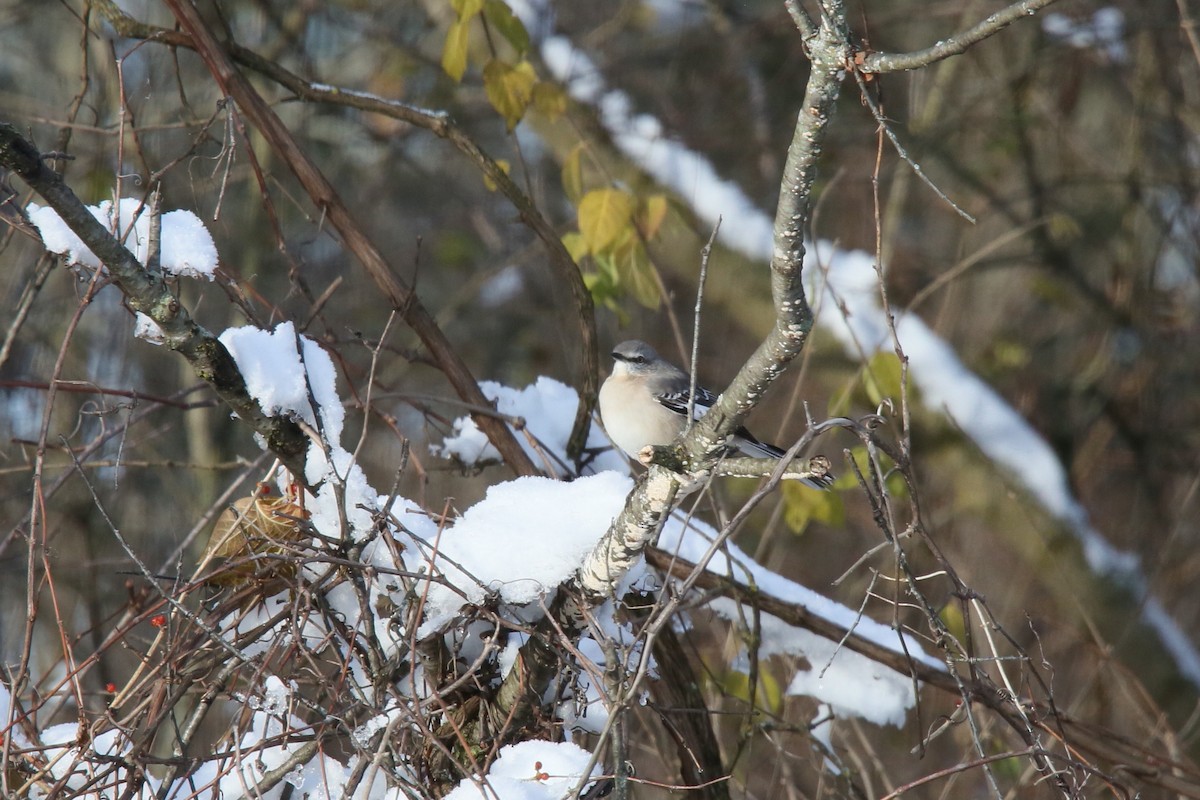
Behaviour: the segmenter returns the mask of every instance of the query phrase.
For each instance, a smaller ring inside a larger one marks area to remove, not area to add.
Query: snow
[[[99,794],[86,791],[96,774],[107,770],[106,761],[117,760],[128,752],[130,742],[120,730],[107,730],[90,737],[90,732],[81,730],[78,723],[70,722],[51,726],[40,732],[40,749],[49,766],[49,773],[53,782],[62,781],[61,789],[68,790],[72,797],[99,798]],[[142,796],[152,796],[155,786],[154,780],[149,777]],[[30,796],[38,797],[36,787]],[[78,746],[81,741],[85,743],[83,747]]]
[[[594,547],[622,506],[632,484],[623,461],[620,470],[586,476],[569,483],[543,478],[521,478],[491,487],[486,496],[438,536],[436,567],[449,584],[431,582],[427,600],[427,618],[419,634],[423,635],[448,623],[465,605],[482,603],[491,592],[508,604],[532,604],[576,571],[583,557]],[[844,716],[858,716],[878,724],[901,725],[915,701],[912,680],[821,637],[770,618],[763,654],[784,653],[806,656],[810,667],[795,674],[788,693],[815,696]],[[942,665],[909,636],[903,649],[894,630],[758,565],[732,544],[714,555],[709,569],[719,574],[730,574],[786,602],[796,603],[880,645],[940,669]],[[532,385],[519,390],[492,383],[483,383],[485,394],[497,400],[502,413],[523,417],[545,447],[561,456],[573,419],[576,397],[572,389],[543,376]],[[693,562],[702,561],[716,532],[696,519],[685,525],[678,514],[667,523],[658,545]],[[471,462],[489,447],[467,417],[455,422],[455,433],[434,451]],[[585,675],[579,682],[587,717],[563,710],[568,726],[596,732],[608,716]],[[739,619],[733,604],[722,601],[710,605],[719,614],[734,622]],[[602,652],[596,648],[593,660],[603,662]],[[602,620],[611,619],[611,612],[596,614]],[[873,288],[873,279],[861,284]],[[634,581],[641,573],[626,577]]]
[[[249,392],[266,414],[284,414],[303,422],[320,434],[320,443],[311,443],[305,458],[305,479],[315,492],[306,492],[304,506],[316,531],[329,540],[365,540],[374,529],[374,513],[387,502],[371,485],[354,456],[341,445],[345,413],[336,385],[336,370],[330,357],[317,343],[297,333],[292,322],[283,322],[270,331],[251,326],[228,329],[218,336],[236,362]],[[325,592],[331,608],[352,625],[363,625],[362,610],[357,597],[346,583]],[[310,580],[319,581],[328,567],[318,562],[304,565],[304,573]],[[357,688],[369,695],[371,681],[356,671],[351,676]],[[380,567],[398,567],[391,559],[383,560],[378,547],[371,547],[367,559],[381,559]],[[369,582],[373,597],[389,593],[377,578]],[[279,491],[288,492],[289,477],[279,475]],[[398,499],[399,517],[406,518],[407,500]],[[424,517],[413,521],[415,529],[423,530]],[[319,632],[305,628],[305,635],[319,638]]]
[[[571,95],[578,101],[595,103],[600,110],[601,119],[620,149],[656,180],[685,196],[695,212],[712,226],[720,218],[726,220],[720,231],[720,239],[727,246],[757,258],[770,259],[774,223],[757,209],[736,184],[720,178],[707,158],[665,137],[657,119],[645,114],[630,114],[631,102],[623,92],[605,90],[600,72],[590,60],[564,37],[549,37],[542,45],[542,56],[551,72],[566,84]]]
[[[532,604],[572,575],[600,539],[621,509],[633,482],[626,474],[604,472],[567,482],[540,477],[524,477],[492,486],[484,499],[466,511],[464,515],[440,534],[435,562],[438,574],[453,587],[435,581],[430,585],[427,600],[427,617],[419,636],[443,626],[464,604],[478,604],[494,592],[507,604]]]
[[[10,737],[14,745],[21,749],[28,749],[32,746],[20,725],[13,724],[10,728],[10,723],[20,716],[19,710],[13,707],[11,693],[6,683],[0,681],[0,731],[3,731],[5,736]]]
[[[400,707],[394,706],[386,712],[377,715],[371,718],[354,730],[351,735],[352,740],[357,748],[364,749],[370,746],[371,740],[375,734],[387,728],[395,720],[403,717]]]
[[[1050,37],[1077,49],[1097,49],[1114,63],[1120,64],[1128,61],[1129,56],[1125,41],[1125,20],[1123,12],[1114,6],[1106,6],[1095,11],[1090,18],[1078,22],[1063,13],[1053,12],[1045,14],[1042,19],[1042,30]]]
[[[520,268],[515,265],[508,265],[489,278],[480,289],[480,302],[484,307],[493,308],[504,304],[520,296],[525,290],[525,280]]]
[[[272,332],[252,326],[227,329],[218,338],[234,358],[245,381],[247,390],[258,402],[263,412],[269,415],[288,414],[322,430],[325,438],[334,444],[340,440],[345,412],[336,391],[336,372],[331,359],[319,345],[306,337],[298,336],[293,322],[281,322]],[[314,399],[321,410],[320,424],[313,406]],[[303,359],[296,345],[303,341]]]
[[[942,410],[994,462],[1008,469],[1013,482],[1018,484],[1070,530],[1080,543],[1085,560],[1093,572],[1113,578],[1142,599],[1142,620],[1154,630],[1184,675],[1200,686],[1200,651],[1151,595],[1137,555],[1114,547],[1092,525],[1086,510],[1072,494],[1067,471],[1047,441],[993,389],[963,365],[951,347],[914,314],[898,310],[895,317],[897,334],[910,363],[910,376],[927,406]],[[823,286],[818,283],[816,290],[825,292],[832,308],[834,298],[845,304],[848,313],[822,315],[821,325],[836,336],[851,353],[861,346],[868,353],[892,348],[874,282],[873,256],[865,252],[840,250],[826,242],[818,242],[809,255],[808,274],[819,275],[818,264],[827,264]]]
[[[365,535],[373,523],[373,512],[384,505],[351,453],[337,444],[329,446],[328,451],[310,445],[306,462],[306,476],[310,483],[318,486],[317,493],[307,507],[311,514],[311,521],[317,529],[331,536],[338,536],[343,513],[350,526],[351,534],[357,539]]]
[[[265,678],[260,701],[248,703],[255,710],[250,723],[238,739],[237,750],[242,756],[231,764],[205,763],[190,780],[182,781],[178,786],[180,797],[188,796],[187,786],[209,786],[215,781],[219,796],[226,800],[239,800],[243,798],[281,798],[290,786],[295,797],[330,798],[338,797],[348,775],[346,767],[336,760],[319,752],[310,760],[296,766],[281,783],[265,794],[255,789],[267,774],[285,764],[295,751],[300,748],[311,731],[310,726],[287,713],[293,690],[274,675]],[[282,742],[268,745],[267,741]]]
[[[762,615],[761,657],[777,654],[804,656],[809,666],[798,670],[787,690],[788,694],[807,695],[829,704],[840,716],[857,716],[877,724],[903,725],[906,712],[916,703],[912,679],[809,631],[794,627],[766,613]],[[728,543],[712,554],[707,570],[755,587],[758,592],[798,606],[849,630],[863,639],[941,670],[944,666],[926,652],[911,636],[904,636],[904,646],[899,642],[902,634],[852,609],[759,565],[733,543]],[[694,563],[704,563],[717,532],[706,524],[693,518],[685,524],[677,514],[667,523],[660,538],[658,547]],[[715,599],[707,604],[714,612],[736,624],[743,618],[733,600]]]
[[[811,632],[793,628],[768,614],[762,614],[760,620],[764,641],[771,641],[771,647],[763,649],[766,656],[773,651],[792,654],[802,654],[813,666],[796,672],[786,691],[788,695],[809,696],[829,705],[838,718],[858,717],[877,725],[904,726],[908,712],[916,703],[914,684],[911,678],[874,661]],[[718,601],[718,605],[729,603],[733,601]]]
[[[177,210],[161,214],[160,263],[163,270],[173,276],[212,279],[218,264],[217,252],[211,235],[200,219],[190,210]],[[138,199],[124,197],[116,208],[110,200],[88,208],[91,214],[107,228],[118,235],[139,261],[145,265],[150,233],[150,215],[147,207]],[[101,268],[99,260],[71,230],[53,209],[30,203],[27,210],[30,220],[38,229],[47,250],[65,257],[69,264],[82,264],[93,269]]]
[[[486,777],[486,788],[464,779],[444,800],[562,800],[580,780],[592,758],[592,754],[572,743],[529,740],[501,748]],[[598,768],[593,770],[592,775],[598,775]]]
[[[480,381],[480,388],[487,397],[495,402],[498,413],[524,420],[524,430],[513,431],[524,450],[542,469],[552,474],[566,475],[566,444],[573,426],[579,397],[574,389],[554,379],[542,376],[533,384],[522,389],[515,389],[490,381]],[[463,416],[454,421],[452,434],[430,449],[434,454],[444,458],[452,458],[466,465],[474,465],[499,460],[499,454],[469,416]],[[614,451],[606,451],[598,456],[592,465],[592,471],[614,470],[627,472],[626,461]],[[610,444],[605,435],[597,426],[593,426],[586,443],[588,449],[608,448]]]
[[[153,319],[147,315],[141,312],[136,312],[134,333],[135,337],[155,345],[162,345],[165,341],[165,337],[161,329]]]

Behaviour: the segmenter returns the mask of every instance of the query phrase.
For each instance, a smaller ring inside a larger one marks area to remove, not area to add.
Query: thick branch
[[[123,293],[130,308],[145,314],[155,321],[163,333],[167,346],[184,356],[199,377],[209,384],[239,418],[261,434],[269,447],[298,479],[303,479],[305,458],[309,441],[294,422],[284,417],[268,417],[254,398],[249,395],[236,362],[218,339],[196,323],[167,286],[160,271],[146,269],[125,246],[89,212],[83,203],[53,170],[46,166],[35,146],[6,123],[0,123],[0,165],[13,171],[41,196],[104,265],[114,283]]]
[[[859,70],[865,73],[888,73],[916,69],[964,52],[973,45],[999,32],[1015,21],[1032,15],[1057,0],[1021,0],[990,16],[971,28],[923,50],[903,54],[881,53],[865,54],[858,65]]]
[[[838,96],[845,62],[849,49],[849,36],[838,4],[830,3],[817,35],[808,39],[812,68],[786,159],[774,227],[774,247],[770,268],[772,293],[776,314],[775,326],[712,409],[694,427],[681,446],[690,456],[703,458],[717,448],[742,425],[747,414],[803,348],[814,321],[802,285],[805,229],[810,215],[812,190],[828,125]]]
[[[622,510],[601,541],[589,555],[580,568],[576,581],[585,595],[598,603],[610,597],[615,586],[657,536],[664,522],[676,505],[680,484],[677,474],[661,466],[652,466],[630,494]]]
[[[825,134],[839,91],[850,39],[842,16],[827,13],[817,34],[808,40],[813,67],[786,160],[774,230],[774,251],[771,266],[772,291],[776,310],[776,325],[712,409],[700,419],[677,447],[678,459],[667,459],[678,466],[677,472],[653,465],[647,477],[633,489],[624,509],[579,572],[577,582],[587,596],[599,601],[611,594],[611,588],[657,534],[661,521],[682,498],[701,484],[712,461],[711,454],[723,450],[726,440],[742,426],[743,419],[803,347],[813,323],[801,280],[804,251],[803,238],[811,204],[811,192]]]
[[[312,200],[342,237],[344,244],[361,262],[376,285],[422,341],[461,399],[468,404],[486,407],[490,405],[471,373],[411,288],[399,278],[344,204],[337,191],[302,149],[284,124],[236,67],[188,0],[164,0],[184,29],[190,34],[198,52],[225,93],[232,97],[242,111],[255,125],[292,170]],[[532,475],[538,471],[506,424],[490,415],[476,413],[471,416],[511,468],[519,474]]]
[[[810,197],[824,135],[838,95],[848,44],[843,19],[826,15],[818,34],[810,40],[812,71],[787,158],[775,228],[774,254],[771,265],[772,289],[777,316],[776,325],[713,408],[692,427],[679,446],[679,464],[688,475],[674,474],[661,466],[652,466],[646,478],[635,487],[618,518],[580,570],[577,581],[586,595],[598,601],[611,594],[611,588],[657,534],[662,521],[680,499],[702,483],[704,467],[737,429],[765,391],[803,347],[813,323],[801,280],[804,252],[803,235],[810,208]]]

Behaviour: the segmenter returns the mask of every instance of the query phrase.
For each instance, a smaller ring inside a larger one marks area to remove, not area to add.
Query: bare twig
[[[1019,19],[1033,15],[1057,0],[1023,0],[994,13],[973,27],[954,36],[949,37],[926,49],[909,53],[894,54],[888,53],[864,53],[856,65],[862,73],[885,73],[917,69],[955,55],[962,54],[973,45],[994,35]]]
[[[713,246],[721,225],[721,219],[718,218],[705,245],[702,249],[694,313],[689,374],[690,378],[687,411],[687,431],[692,427],[695,417],[695,406],[698,376],[699,345],[704,291],[706,284],[708,268]]]

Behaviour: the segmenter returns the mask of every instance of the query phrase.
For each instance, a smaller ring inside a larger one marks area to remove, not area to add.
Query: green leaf
[[[563,163],[561,179],[564,191],[568,199],[574,204],[578,204],[583,196],[583,184],[582,157],[584,146],[582,142],[573,147],[568,153]]]
[[[618,291],[610,275],[602,271],[589,271],[583,273],[583,280],[595,303],[612,311],[617,315],[622,324],[627,324],[628,316],[618,301]]]
[[[864,387],[872,404],[879,405],[884,398],[899,399],[901,392],[901,364],[895,353],[889,352],[878,352],[869,360],[863,375]]]
[[[518,55],[523,55],[529,48],[529,35],[524,25],[513,13],[510,7],[502,0],[487,0],[483,5],[483,14],[488,23],[516,50]]]
[[[616,260],[612,251],[598,252],[600,253],[593,252],[592,256],[599,273],[615,288],[620,285],[620,274],[616,264]]]
[[[1083,230],[1078,221],[1066,213],[1054,213],[1049,215],[1048,224],[1048,231],[1052,240],[1060,244],[1066,244],[1074,241],[1083,236]]]
[[[851,379],[846,380],[842,388],[835,394],[831,396],[826,412],[829,417],[851,416],[855,401],[854,397],[858,381],[857,374]]]
[[[451,25],[448,31],[444,45],[441,62],[443,70],[456,82],[460,82],[466,70],[467,64],[468,34],[468,20],[461,20]]]
[[[641,240],[636,235],[629,235],[614,249],[614,258],[619,278],[623,286],[643,306],[653,309],[658,307],[660,300],[660,293],[649,257]]]
[[[894,469],[894,462],[883,453],[878,453],[879,468],[884,474],[884,486],[889,496],[897,498],[906,498],[908,490],[907,485],[902,475]],[[859,471],[869,480],[871,480],[868,468],[868,455],[865,447],[859,446],[850,449],[850,456],[858,467]],[[848,472],[837,479],[833,488],[849,488],[857,486],[857,478]]]
[[[834,492],[818,490],[794,481],[782,482],[782,492],[785,522],[794,533],[802,533],[813,520],[832,526],[843,526],[845,518],[845,506],[841,496]]]
[[[615,189],[606,188],[589,191],[579,202],[577,214],[580,232],[584,237],[592,253],[599,253],[615,243],[620,235],[629,228],[636,205],[636,201],[629,193]]]
[[[484,87],[489,101],[505,120],[510,132],[519,123],[532,98],[533,87],[537,80],[535,71],[528,61],[522,61],[515,65],[510,65],[498,59],[492,59],[483,70]]]
[[[1001,778],[1007,782],[1015,782],[1021,780],[1024,774],[1027,765],[1025,758],[1009,757],[993,762],[992,768]],[[998,747],[1004,746],[1001,743],[997,742]]]

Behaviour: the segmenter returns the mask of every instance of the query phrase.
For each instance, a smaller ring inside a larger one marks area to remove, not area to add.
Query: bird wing
[[[744,427],[740,427],[734,434],[732,448],[751,456],[779,458],[786,452],[772,445],[762,442],[755,437]],[[686,417],[688,408],[689,389],[675,389],[657,393],[653,396],[661,405],[682,417]],[[717,396],[703,386],[697,386],[694,408],[696,419],[704,415],[716,402]]]
[[[676,414],[686,417],[688,410],[690,393],[688,388],[659,392],[654,395],[655,400],[664,407]],[[718,397],[702,386],[697,386],[696,395],[694,406],[695,418],[702,416],[714,405]]]
[[[779,458],[785,455],[785,450],[756,439],[745,427],[741,427],[734,434],[730,449],[740,451],[747,455],[756,457]],[[661,391],[653,394],[655,400],[664,407],[682,417],[687,417],[690,392],[688,387]],[[711,391],[701,386],[697,386],[694,407],[695,417],[699,418],[709,411],[718,398]],[[829,488],[834,481],[834,476],[828,473],[818,478],[803,478],[802,482],[812,487],[825,490]]]

